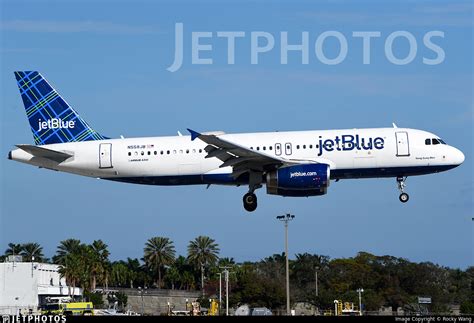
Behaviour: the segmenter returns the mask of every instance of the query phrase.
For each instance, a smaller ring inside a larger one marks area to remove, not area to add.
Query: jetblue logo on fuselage
[[[318,156],[322,155],[324,151],[328,152],[337,151],[350,151],[355,149],[360,150],[370,150],[375,149],[380,150],[384,148],[384,139],[380,137],[371,138],[373,137],[364,138],[357,135],[342,135],[340,136],[335,136],[334,139],[323,139],[322,136],[319,136],[319,145]]]
[[[38,131],[49,129],[73,129],[75,126],[75,121],[72,120],[68,121],[63,121],[62,119],[58,118],[53,118],[46,121],[41,121],[43,120],[39,119],[38,124]]]

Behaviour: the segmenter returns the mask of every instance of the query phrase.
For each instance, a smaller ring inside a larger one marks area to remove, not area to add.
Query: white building
[[[82,296],[82,289],[78,288],[68,288],[65,279],[58,274],[59,265],[33,262],[22,262],[19,256],[10,256],[7,262],[0,263],[0,314],[7,314],[14,315],[20,313],[36,313],[39,306],[46,303],[48,297],[53,297],[68,296],[69,292],[73,296]]]

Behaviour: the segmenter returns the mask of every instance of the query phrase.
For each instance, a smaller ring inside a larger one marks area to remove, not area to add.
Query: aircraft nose
[[[458,149],[453,147],[453,151],[452,155],[453,163],[457,165],[461,165],[464,161],[465,160],[465,156],[464,156],[463,152]]]

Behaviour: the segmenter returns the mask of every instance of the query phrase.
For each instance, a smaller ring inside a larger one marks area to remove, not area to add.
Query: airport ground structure
[[[69,296],[82,297],[82,288],[67,286],[65,278],[59,274],[59,266],[55,264],[42,263],[33,261],[27,262],[23,262],[21,256],[10,256],[2,263],[0,263],[0,314],[17,315],[19,314],[38,313],[38,308],[47,302],[49,298],[67,297]]]
[[[275,315],[286,315],[285,254],[275,254],[254,262],[249,261],[237,263],[233,258],[219,257],[219,246],[212,238],[201,236],[189,242],[186,255],[176,255],[173,241],[165,237],[153,237],[144,242],[142,257],[111,261],[107,244],[98,239],[89,244],[74,239],[68,239],[60,242],[52,259],[45,258],[39,245],[34,243],[22,244],[10,243],[4,255],[0,257],[0,271],[0,308],[15,312],[21,308],[33,311],[49,297],[69,294],[67,284],[76,286],[73,294],[94,303],[94,308],[106,308],[117,302],[119,310],[128,310],[145,315],[165,315],[173,311],[183,311],[188,308],[190,303],[198,301],[202,308],[209,308],[211,300],[221,300],[221,314],[225,313],[226,299],[225,269],[229,271],[229,314],[233,315],[240,306],[247,305],[250,309],[261,308],[269,309]],[[416,263],[403,258],[386,255],[380,256],[360,251],[354,257],[332,259],[328,256],[307,253],[290,255],[289,270],[291,309],[297,315],[315,315],[334,314],[336,301],[364,315],[401,315],[436,314],[455,315],[474,314],[474,265],[465,269],[451,268],[428,262]],[[23,261],[12,262],[12,251],[23,255]]]

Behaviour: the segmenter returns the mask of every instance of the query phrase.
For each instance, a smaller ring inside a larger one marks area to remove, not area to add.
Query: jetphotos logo
[[[317,34],[311,34],[307,31],[295,32],[280,31],[279,33],[272,33],[264,31],[186,31],[183,23],[175,23],[175,47],[174,62],[166,69],[171,72],[177,72],[188,60],[189,54],[184,50],[190,48],[191,65],[212,65],[214,61],[227,55],[227,65],[242,63],[258,64],[268,58],[272,51],[280,54],[280,65],[288,64],[290,54],[293,62],[305,65],[316,61],[326,65],[337,65],[342,63],[353,55],[361,56],[361,64],[366,65],[371,64],[374,48],[380,52],[383,43],[383,55],[388,62],[394,65],[405,65],[415,62],[421,62],[426,65],[437,65],[443,63],[445,59],[445,52],[441,45],[445,32],[437,30],[426,31],[421,37],[405,30],[393,31],[389,33],[378,31],[354,31],[349,33],[332,30],[324,31]],[[328,49],[335,40],[338,46],[337,52],[328,54]],[[192,38],[190,46],[183,44],[188,32]],[[240,56],[236,60],[236,52],[242,53],[243,49],[247,50],[251,51]]]
[[[33,315],[29,314],[31,315],[2,315],[2,323],[65,323],[67,318],[63,315]]]
[[[46,121],[41,121],[43,120],[39,119],[38,124],[38,131],[40,131],[50,129],[74,129],[75,127],[75,122],[74,120],[66,121],[61,120],[63,119],[57,118],[53,118]]]

